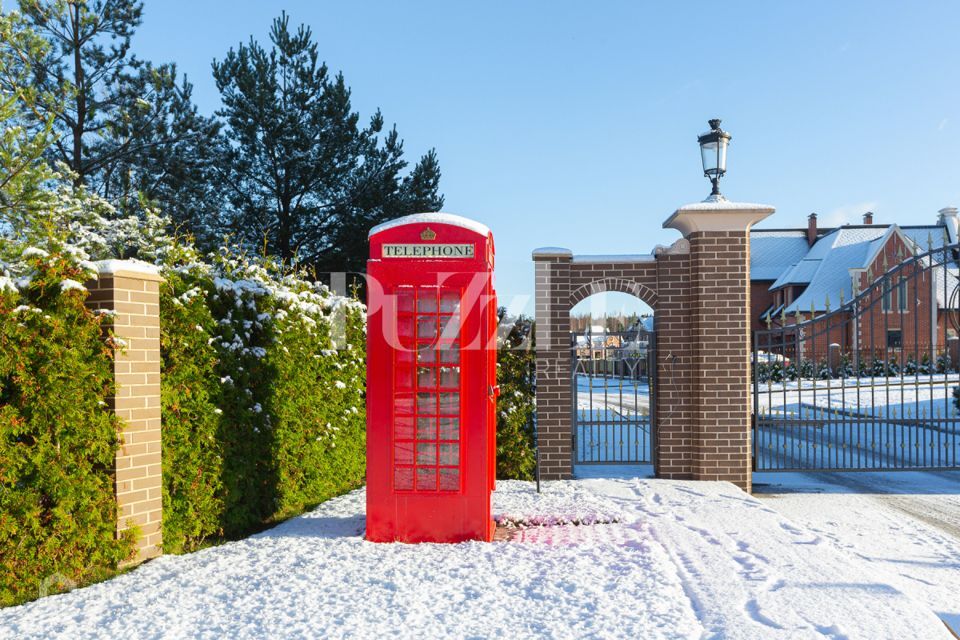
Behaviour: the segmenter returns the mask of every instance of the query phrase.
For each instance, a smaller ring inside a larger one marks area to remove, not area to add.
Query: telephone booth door
[[[492,538],[491,499],[495,475],[496,303],[492,280],[492,237],[461,225],[459,217],[433,213],[429,222],[418,216],[411,222],[396,221],[371,232],[371,258],[368,264],[368,328],[367,539],[375,541],[444,542]]]

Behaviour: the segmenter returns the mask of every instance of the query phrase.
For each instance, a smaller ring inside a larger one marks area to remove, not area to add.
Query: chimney
[[[808,245],[811,246],[816,242],[818,232],[817,221],[817,213],[811,213],[808,217],[808,222],[807,235]]]
[[[867,211],[863,216],[863,224],[866,225],[872,225],[873,223],[873,212]]]

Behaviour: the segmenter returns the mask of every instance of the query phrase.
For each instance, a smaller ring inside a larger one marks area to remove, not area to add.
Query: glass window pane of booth
[[[402,344],[411,332],[407,353],[396,359],[396,405],[395,420],[411,420],[407,416],[412,414],[413,423],[396,423],[394,438],[410,440],[395,443],[395,490],[428,491],[460,491],[460,384],[461,380],[459,340],[460,320],[460,291],[428,287],[415,287],[398,304],[398,330]]]

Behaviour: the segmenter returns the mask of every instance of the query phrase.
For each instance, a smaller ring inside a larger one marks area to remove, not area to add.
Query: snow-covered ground
[[[421,637],[769,638],[951,638],[933,611],[937,607],[894,581],[882,565],[838,545],[822,533],[812,531],[726,483],[702,483],[624,478],[544,483],[544,494],[536,496],[530,483],[502,482],[495,495],[495,511],[516,521],[593,521],[599,524],[521,528],[510,541],[448,545],[373,544],[363,541],[363,491],[338,498],[264,533],[185,556],[165,556],[110,581],[0,612],[0,637],[195,637],[212,638],[309,637],[338,638]]]
[[[886,581],[890,586],[927,604],[960,635],[960,472],[777,473],[754,474],[754,491],[768,505],[810,531],[812,536],[863,560],[886,575]]]

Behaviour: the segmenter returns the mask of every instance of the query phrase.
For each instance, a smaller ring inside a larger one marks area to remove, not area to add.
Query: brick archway
[[[542,479],[570,478],[573,472],[573,398],[570,341],[570,309],[592,294],[614,291],[633,295],[653,307],[658,356],[654,364],[658,385],[654,400],[657,419],[654,458],[657,477],[683,479],[728,480],[749,491],[751,484],[749,360],[749,227],[774,211],[770,206],[731,203],[721,199],[692,204],[677,210],[663,226],[680,230],[685,236],[670,247],[657,247],[651,254],[628,256],[575,256],[565,248],[545,248],[534,251],[536,290],[537,390],[537,429]]]
[[[656,308],[657,296],[656,291],[644,283],[621,277],[605,277],[580,286],[570,293],[570,304],[571,308],[583,300],[595,294],[611,292],[620,292],[634,296],[654,309]]]

